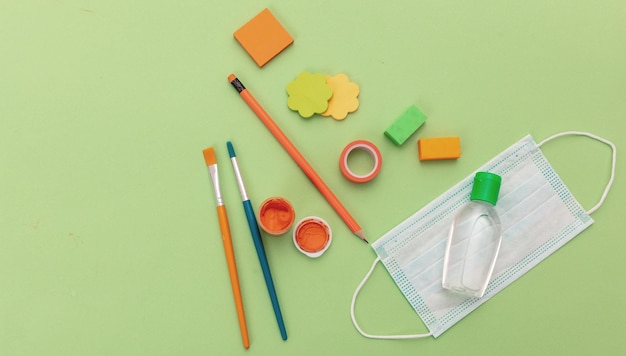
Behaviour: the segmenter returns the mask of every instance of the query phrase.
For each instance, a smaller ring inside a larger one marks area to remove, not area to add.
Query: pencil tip
[[[354,233],[354,234],[365,242],[369,244],[369,243],[366,237],[362,231],[363,230],[359,230],[355,232]]]

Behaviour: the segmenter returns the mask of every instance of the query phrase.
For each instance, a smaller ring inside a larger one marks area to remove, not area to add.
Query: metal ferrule
[[[218,168],[217,164],[215,164],[208,167],[212,182],[215,197],[217,206],[221,206],[224,205],[223,199],[221,193],[220,185],[219,183]]]
[[[237,157],[232,157],[231,160],[235,174],[237,182],[242,199],[242,201],[244,201],[248,200],[247,192],[246,191],[242,176],[240,172],[236,158]]]

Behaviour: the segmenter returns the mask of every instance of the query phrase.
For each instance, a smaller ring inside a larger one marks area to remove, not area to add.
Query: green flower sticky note
[[[287,85],[288,101],[288,107],[292,110],[297,111],[303,118],[309,118],[317,113],[320,114],[324,112],[328,109],[328,101],[333,95],[333,91],[326,81],[326,76],[318,73],[314,74],[304,71],[299,74],[296,79]]]
[[[357,97],[359,94],[359,87],[354,83],[344,74],[338,74],[334,76],[326,76],[327,84],[333,89],[333,95],[328,103],[328,109],[320,115],[325,116],[330,116],[336,120],[341,120],[345,119],[348,113],[355,112],[359,105]]]

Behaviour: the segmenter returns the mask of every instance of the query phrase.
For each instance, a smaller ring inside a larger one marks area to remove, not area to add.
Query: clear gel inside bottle
[[[460,210],[456,216],[451,227],[445,253],[443,275],[443,288],[469,296],[482,297],[490,280],[500,247],[502,237],[500,220],[494,208],[496,204],[501,184],[501,177],[492,173],[478,172],[475,176],[469,203]]]

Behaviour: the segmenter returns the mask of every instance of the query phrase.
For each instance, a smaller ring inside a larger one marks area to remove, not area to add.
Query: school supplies
[[[259,222],[262,229],[269,234],[275,236],[279,236],[287,232],[292,226],[295,219],[295,211],[291,203],[287,199],[280,197],[270,197],[261,203],[259,210]]]
[[[423,138],[418,140],[418,156],[420,161],[439,160],[459,159],[461,155],[460,142],[460,137],[457,136],[453,137]]]
[[[333,91],[326,81],[326,76],[320,73],[313,74],[305,71],[300,73],[295,80],[288,84],[286,90],[288,94],[288,98],[287,103],[289,108],[294,111],[298,111],[299,115],[305,118],[309,118],[316,114],[320,114],[326,112],[328,108],[328,102],[333,95]]]
[[[378,174],[382,166],[382,157],[378,148],[372,143],[366,140],[357,140],[348,144],[341,153],[339,161],[340,170],[344,177],[350,181],[356,183],[365,183],[375,178]],[[348,157],[352,151],[357,149],[364,150],[371,156],[374,161],[374,165],[370,172],[361,175],[353,172],[348,165]]]
[[[291,36],[274,16],[269,9],[266,8],[236,31],[232,34],[258,66],[262,67],[295,41]]]
[[[289,82],[286,89],[288,96],[287,104],[290,109],[298,112],[301,117],[305,118],[309,118],[317,114],[326,117],[331,117],[336,120],[344,120],[348,114],[356,111],[359,105],[358,97],[360,90],[358,85],[350,81],[346,74],[340,73],[334,76],[326,75],[319,73],[314,74],[303,71],[293,81]]]
[[[316,258],[321,256],[329,247],[332,241],[332,230],[326,221],[319,217],[313,216],[309,216],[300,220],[296,225],[293,232],[293,240],[294,244],[299,251],[311,258]]]
[[[333,91],[333,95],[328,102],[328,109],[320,115],[327,117],[331,117],[336,120],[344,120],[347,116],[349,114],[357,110],[359,105],[358,97],[360,90],[359,86],[351,81],[345,74],[341,73],[334,76],[326,75],[326,81]]]
[[[257,221],[250,201],[248,197],[242,176],[240,172],[234,148],[229,140],[227,147],[236,178],[243,203],[244,210],[258,257],[266,284],[281,335],[283,340],[287,340],[287,335],[281,311],[270,270]]]
[[[388,129],[384,132],[385,136],[391,140],[395,145],[400,146],[415,132],[416,132],[421,125],[423,125],[427,118],[425,114],[423,114],[417,106],[411,105],[401,116],[396,119]]]
[[[261,106],[235,75],[231,74],[228,78],[229,81],[238,92],[243,99],[265,125],[307,176],[350,229],[356,236],[367,242],[367,240],[360,226],[320,177],[293,144]]]
[[[237,312],[244,347],[248,349],[250,345],[246,323],[242,298],[240,288],[235,258],[228,219],[226,209],[223,200],[219,183],[218,168],[213,147],[209,147],[203,151],[204,158],[210,174],[216,201],[218,218],[223,241],[227,264]]]

